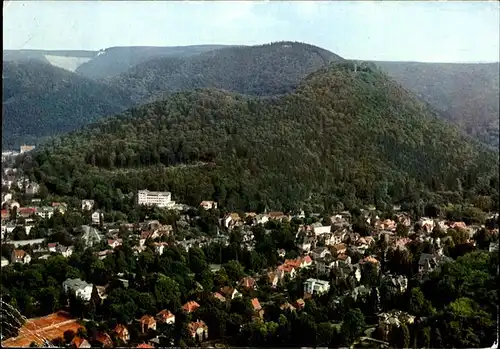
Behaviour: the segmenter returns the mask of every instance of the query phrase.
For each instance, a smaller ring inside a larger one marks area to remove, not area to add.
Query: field
[[[67,313],[60,311],[41,318],[29,319],[25,325],[21,328],[17,337],[7,339],[1,343],[2,347],[28,347],[32,342],[36,342],[38,344],[42,344],[44,338],[51,341],[59,337],[63,337],[64,331],[71,330],[76,333],[82,326],[73,318]]]

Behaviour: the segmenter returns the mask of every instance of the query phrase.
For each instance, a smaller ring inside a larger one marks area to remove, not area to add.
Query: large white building
[[[330,285],[328,281],[325,281],[311,278],[306,280],[304,284],[304,292],[306,293],[313,294],[317,293],[315,294],[327,293],[330,289]]]
[[[161,192],[145,190],[139,190],[138,193],[138,205],[155,206],[165,208],[173,208],[175,205],[175,201],[171,201],[171,192]]]
[[[85,301],[89,301],[91,298],[93,287],[93,285],[86,282],[80,279],[68,279],[63,282],[63,288],[66,293],[71,292],[77,297],[82,299]]]

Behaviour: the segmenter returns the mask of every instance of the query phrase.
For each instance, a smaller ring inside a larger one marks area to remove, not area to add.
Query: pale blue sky
[[[388,2],[318,2],[268,2],[220,1],[216,2],[122,1],[12,1],[4,7],[3,37],[5,49],[83,49],[96,50],[114,46],[165,46],[207,44],[259,44],[282,40],[301,41],[328,49],[346,58],[372,60],[390,60],[440,62],[488,62],[500,60],[499,5],[495,2]]]

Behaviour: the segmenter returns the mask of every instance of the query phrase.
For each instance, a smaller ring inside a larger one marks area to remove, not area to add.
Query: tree
[[[410,335],[409,330],[406,324],[402,322],[399,326],[395,325],[391,326],[390,342],[393,346],[395,348],[409,348],[410,342]]]
[[[226,272],[229,279],[230,280],[236,280],[238,281],[245,275],[243,266],[237,261],[233,260],[232,260],[227,263],[223,265],[223,267]]]
[[[425,297],[421,289],[417,287],[412,289],[411,290],[409,305],[409,312],[417,316],[427,316],[433,314],[434,310],[431,304]]]
[[[72,330],[68,330],[63,333],[63,336],[65,343],[70,344],[73,339],[75,336],[75,332]]]
[[[345,316],[341,326],[341,333],[347,343],[352,343],[355,339],[359,337],[363,331],[365,327],[365,319],[363,314],[359,308],[355,308],[348,311]]]
[[[159,308],[165,308],[176,309],[180,307],[180,299],[181,295],[178,283],[169,277],[161,274],[158,275],[157,281],[154,287],[154,294]]]

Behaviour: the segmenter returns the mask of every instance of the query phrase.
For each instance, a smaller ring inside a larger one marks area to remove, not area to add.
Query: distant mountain
[[[445,119],[458,126],[468,134],[497,149],[499,145],[499,98],[500,94],[499,83],[500,78],[499,63],[481,64],[418,63],[414,62],[374,62],[404,87],[414,92],[421,98],[439,111]]]
[[[83,50],[3,50],[3,61],[37,61],[50,64],[79,74],[85,77],[95,79],[100,79],[122,73],[134,66],[156,57],[185,57],[209,51],[220,48],[229,47],[226,45],[195,45],[191,46],[155,47],[140,46],[136,47],[113,47],[104,49],[99,51]]]
[[[106,80],[96,81],[37,61],[5,62],[3,85],[4,133],[3,146],[17,146],[19,142],[38,142],[38,138],[71,131],[107,115],[116,113],[134,105],[162,98],[170,93],[202,87],[213,87],[254,95],[271,95],[291,92],[302,78],[333,60],[341,60],[341,58],[328,51],[309,45],[297,43],[277,43],[271,45],[225,48],[195,55],[194,51],[208,49],[207,46],[187,47],[184,52],[180,47],[176,54],[190,52],[191,56],[182,58],[176,57],[167,57],[157,58],[136,66],[126,73]],[[102,54],[90,62],[98,62],[99,57],[105,57],[103,61],[119,52],[111,50],[112,54]]]
[[[426,105],[391,80],[373,65],[341,62],[332,64],[310,75],[290,94],[270,99],[246,96],[216,89],[202,89],[174,94],[167,99],[135,108],[115,117],[108,118],[40,147],[33,155],[34,175],[52,191],[61,194],[95,199],[100,207],[110,209],[120,204],[119,195],[142,188],[171,191],[177,201],[196,205],[202,200],[215,199],[226,209],[262,210],[265,206],[277,209],[296,209],[308,204],[326,208],[341,207],[340,202],[350,207],[365,203],[387,204],[406,200],[413,203],[424,197],[439,202],[457,202],[478,192],[498,198],[498,156],[438,118]],[[227,69],[231,75],[237,64]]]
[[[49,64],[74,72],[80,65],[93,59],[97,55],[97,51],[79,50],[3,50],[3,62],[14,61],[37,61]]]
[[[8,148],[17,147],[21,142],[36,143],[42,138],[56,134],[71,131],[94,121],[103,116],[115,114],[126,109],[131,105],[125,93],[116,88],[85,78],[73,73],[36,60],[31,61],[9,62],[3,62],[2,117],[2,148]]]
[[[212,87],[240,93],[258,96],[277,95],[291,92],[304,77],[334,61],[342,61],[343,59],[331,52],[315,46],[296,42],[279,42],[258,46],[242,46],[225,48],[183,58],[171,57],[157,58],[133,67],[125,73],[110,78],[105,81],[113,86],[122,86],[131,92],[131,99],[137,102],[152,101],[166,97],[170,93],[197,88],[203,88]]]
[[[224,45],[195,45],[193,46],[161,47],[112,47],[98,52],[93,59],[79,66],[76,72],[88,78],[98,79],[113,76],[124,72],[138,64],[145,62],[156,57],[178,57],[182,58],[217,49],[227,47]]]

